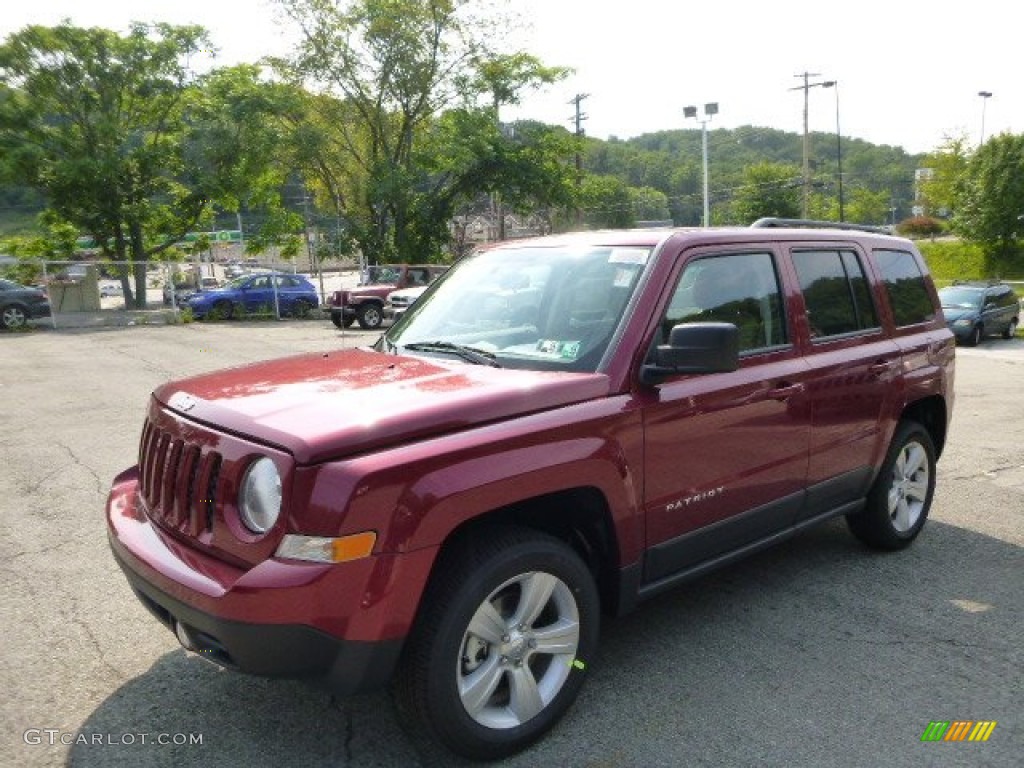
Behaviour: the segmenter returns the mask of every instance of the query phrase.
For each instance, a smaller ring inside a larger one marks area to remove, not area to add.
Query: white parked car
[[[396,322],[402,315],[419,297],[426,290],[428,286],[425,285],[397,290],[388,294],[383,311],[384,318]]]

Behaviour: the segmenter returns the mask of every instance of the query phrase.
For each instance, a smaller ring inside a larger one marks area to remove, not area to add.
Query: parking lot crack
[[[80,459],[70,447],[62,443],[57,444],[64,449],[74,463],[82,468],[93,478],[97,493],[101,496],[106,496],[106,487],[96,470]]]
[[[126,675],[106,658],[105,648],[93,632],[91,628],[88,624],[79,614],[77,603],[73,598],[70,607],[70,615],[71,623],[78,627],[84,634],[89,644],[93,649],[100,662],[107,670],[110,674],[120,681],[124,681],[128,679]]]

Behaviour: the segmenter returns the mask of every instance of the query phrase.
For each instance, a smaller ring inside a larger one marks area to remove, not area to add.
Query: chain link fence
[[[258,273],[299,274],[314,285],[321,308],[332,292],[355,283],[358,279],[358,268],[353,264],[328,265],[311,272],[305,260],[283,260],[227,257],[205,258],[172,262],[152,261],[144,263],[145,309],[138,309],[135,302],[136,284],[135,263],[100,260],[64,261],[5,258],[0,264],[0,277],[45,292],[51,308],[46,320],[53,328],[146,323],[175,323],[189,320],[188,298],[195,293],[224,287],[233,280]],[[277,281],[270,280],[274,295],[269,309],[272,316],[280,317],[282,313],[277,294]]]

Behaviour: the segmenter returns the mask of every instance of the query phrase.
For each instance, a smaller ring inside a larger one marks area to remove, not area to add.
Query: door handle
[[[895,361],[879,361],[868,367],[869,373],[875,376],[880,376],[893,369],[895,365]]]
[[[767,391],[767,397],[772,400],[783,401],[795,395],[802,393],[806,387],[801,383],[794,384],[783,383]]]

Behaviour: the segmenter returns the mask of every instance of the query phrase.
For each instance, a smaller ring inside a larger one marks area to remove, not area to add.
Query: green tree
[[[587,174],[582,181],[580,195],[580,204],[583,210],[585,225],[592,228],[621,228],[634,226],[636,220],[633,211],[633,200],[630,194],[630,188],[621,180],[615,176]]]
[[[640,221],[661,221],[669,219],[670,215],[667,196],[656,188],[646,187],[630,187],[628,190],[634,218]]]
[[[282,194],[298,161],[298,146],[304,137],[296,135],[295,126],[301,125],[305,117],[305,95],[294,87],[265,80],[261,66],[244,64],[214,70],[189,89],[183,108],[183,180],[191,189],[198,190],[221,210],[237,213],[244,209],[259,211],[258,226],[246,234],[246,251],[252,253],[290,241],[303,227],[302,216],[288,208]]]
[[[50,211],[94,238],[108,257],[135,261],[135,306],[145,306],[146,259],[173,246],[199,219],[206,206],[206,197],[180,183],[180,110],[188,76],[185,57],[210,43],[201,27],[134,24],[126,37],[100,28],[82,29],[64,23],[54,28],[31,26],[10,36],[0,48],[0,147],[7,156],[6,164],[21,181],[44,191]]]
[[[971,157],[954,197],[955,211],[953,222],[955,230],[967,239],[980,244],[986,252],[988,274],[999,274],[1002,264],[1013,260],[1019,249],[1016,238],[1024,228],[1021,218],[1024,213],[1024,135],[1001,134],[990,139]]]
[[[436,256],[449,237],[448,223],[457,205],[482,193],[498,192],[512,206],[530,198],[564,198],[569,170],[565,157],[554,157],[551,152],[564,152],[564,141],[549,130],[509,137],[501,134],[495,109],[517,100],[519,91],[558,78],[562,70],[544,67],[533,57],[523,54],[497,56],[490,51],[482,34],[488,25],[470,18],[471,0],[357,0],[342,4],[326,0],[278,0],[288,16],[298,25],[303,37],[292,60],[277,63],[278,71],[293,82],[311,83],[317,91],[308,97],[309,116],[304,166],[321,205],[332,205],[347,226],[351,245],[378,261],[419,261]],[[522,162],[528,158],[542,161],[531,171]]]
[[[800,176],[799,169],[793,166],[769,162],[762,162],[750,166],[744,170],[742,186],[737,190],[732,207],[732,219],[737,223],[748,224],[763,217],[798,218],[801,212],[801,193],[797,181]]]
[[[954,211],[956,190],[966,172],[971,152],[967,137],[961,136],[947,137],[941,146],[922,160],[922,167],[926,172],[918,187],[918,197],[928,215],[948,218]]]

